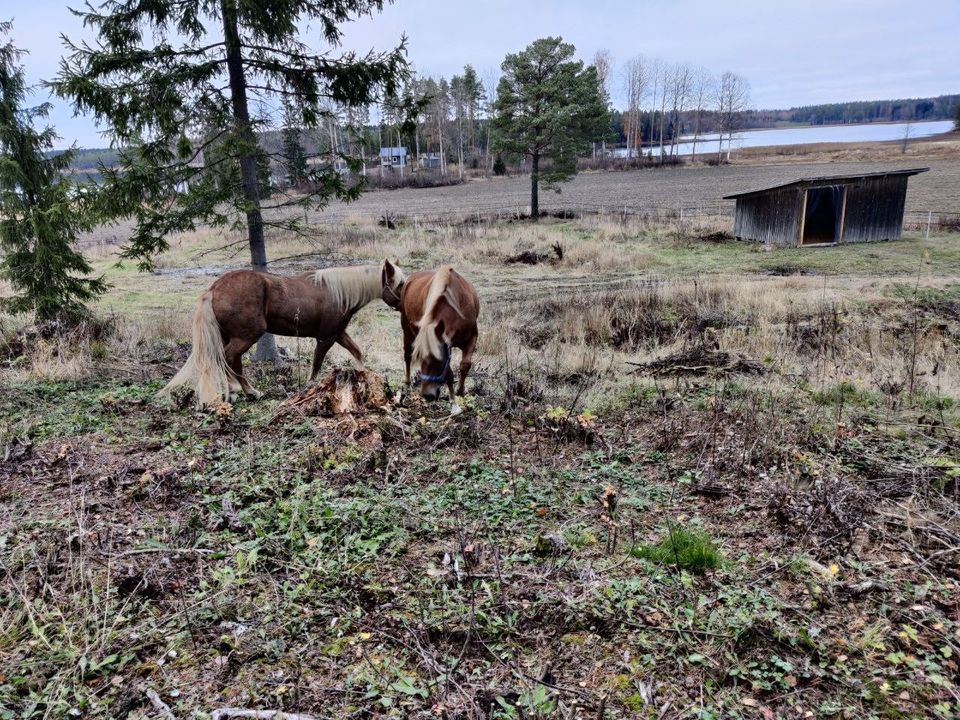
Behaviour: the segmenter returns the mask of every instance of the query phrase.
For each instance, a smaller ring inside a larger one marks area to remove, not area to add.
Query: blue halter
[[[447,372],[450,366],[451,350],[449,344],[444,343],[444,354],[445,354],[443,367],[438,375],[425,375],[418,371],[416,377],[418,382],[443,383],[445,382]]]

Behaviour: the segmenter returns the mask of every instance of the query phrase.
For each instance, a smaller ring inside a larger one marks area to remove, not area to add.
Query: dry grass
[[[915,346],[909,293],[896,295],[895,285],[941,287],[960,271],[960,256],[950,235],[860,247],[770,252],[742,243],[708,243],[696,239],[725,229],[724,223],[706,219],[664,222],[641,218],[590,214],[581,220],[545,220],[540,223],[445,223],[427,226],[407,220],[391,231],[369,220],[338,228],[319,226],[313,238],[277,234],[270,239],[276,272],[291,273],[337,263],[376,262],[388,256],[410,271],[450,262],[474,281],[483,299],[479,369],[496,367],[510,354],[533,353],[559,377],[594,376],[598,396],[609,389],[610,374],[593,370],[649,361],[696,342],[710,342],[764,362],[793,384],[798,378],[816,388],[852,380],[870,389],[908,387],[905,366],[911,366],[915,383],[954,396],[960,387],[956,358],[951,357],[949,335],[928,316],[917,321]],[[112,258],[93,251],[92,259],[114,287],[100,309],[117,317],[121,330],[97,351],[113,358],[138,358],[139,348],[157,340],[184,346],[189,342],[189,319],[196,295],[227,269],[246,265],[242,235],[191,233],[176,237],[153,275],[113,267]],[[398,374],[401,343],[395,314],[377,302],[356,315],[351,331],[373,368]],[[75,360],[66,348],[36,347],[30,360],[21,360],[16,371],[37,378],[83,378],[90,365],[89,350],[83,347]],[[295,361],[294,375],[301,384],[307,375],[313,340],[281,337],[280,344]],[[532,266],[506,265],[504,259],[526,249],[549,255],[554,244],[563,248],[563,257]],[[348,354],[335,347],[329,361],[345,362]],[[830,338],[820,337],[830,325]]]

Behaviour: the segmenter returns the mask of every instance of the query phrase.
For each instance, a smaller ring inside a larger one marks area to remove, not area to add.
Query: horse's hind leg
[[[314,381],[319,373],[320,368],[326,355],[335,342],[334,340],[317,338],[310,378],[310,382]]]
[[[465,379],[473,364],[472,360],[478,337],[474,335],[463,350],[460,365],[460,375],[457,394],[461,396],[465,395]]]
[[[252,341],[235,337],[228,342],[225,348],[225,352],[227,363],[232,370],[243,392],[256,399],[262,398],[262,393],[254,388],[251,383],[247,380],[243,374],[242,361],[242,356],[257,340]]]
[[[232,397],[242,391],[242,387],[231,362],[230,345],[230,338],[223,335],[223,342],[225,354],[227,360],[227,364],[229,368],[227,375],[228,387],[228,400],[234,398]]]
[[[352,354],[356,361],[358,369],[364,369],[364,364],[362,354],[360,349],[349,335],[344,331],[338,338],[336,342],[346,349]]]

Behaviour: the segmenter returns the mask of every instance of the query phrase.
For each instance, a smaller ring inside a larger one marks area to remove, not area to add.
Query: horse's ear
[[[384,260],[382,268],[382,279],[384,285],[391,285],[396,275],[396,267],[392,264],[388,258]]]

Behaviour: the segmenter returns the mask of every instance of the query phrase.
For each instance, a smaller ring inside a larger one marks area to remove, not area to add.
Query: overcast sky
[[[557,35],[574,44],[581,58],[588,61],[598,49],[609,49],[616,63],[613,79],[614,103],[620,99],[620,64],[636,54],[705,66],[716,73],[730,69],[749,79],[753,107],[773,108],[858,99],[880,99],[960,93],[960,0],[483,0],[399,0],[377,16],[356,21],[348,27],[345,46],[359,50],[386,49],[395,45],[404,32],[408,38],[409,58],[421,74],[450,76],[470,62],[484,80],[496,74],[505,53],[518,51],[540,36]],[[89,36],[66,6],[81,6],[80,0],[0,0],[0,19],[14,17],[14,43],[30,52],[25,61],[30,82],[54,77],[62,51],[60,33],[77,40]],[[56,99],[51,120],[64,140],[88,147],[109,145],[88,118],[74,118],[68,105]]]

